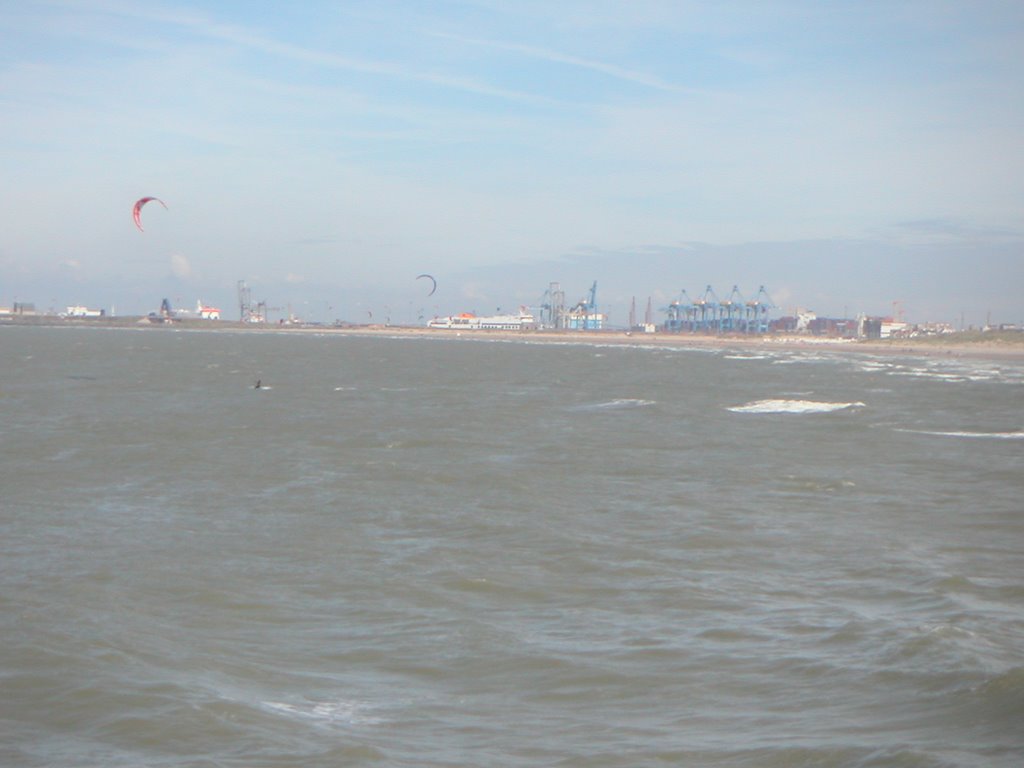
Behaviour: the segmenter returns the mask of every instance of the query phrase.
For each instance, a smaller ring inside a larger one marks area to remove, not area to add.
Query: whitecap
[[[772,364],[792,364],[813,363],[826,362],[833,363],[840,362],[841,358],[832,355],[811,353],[793,353],[791,356],[772,360]]]
[[[949,437],[954,437],[978,439],[1019,440],[1024,440],[1024,431],[1017,430],[1004,432],[957,431],[924,430],[906,429],[896,429],[896,431],[916,434]]]
[[[856,370],[866,373],[872,373],[883,372],[890,373],[897,369],[897,366],[891,363],[874,361],[862,361],[855,365]]]
[[[864,406],[863,402],[827,402],[800,400],[766,399],[727,408],[727,410],[738,413],[787,413],[792,414],[823,413]]]
[[[610,401],[576,406],[571,410],[580,411],[609,410],[614,410],[643,407],[655,404],[655,401],[642,399],[626,398],[619,398]]]
[[[954,382],[963,382],[968,380],[966,376],[962,374],[952,373],[945,373],[927,369],[913,368],[905,370],[893,370],[890,375],[918,378],[923,378]]]
[[[377,724],[383,722],[382,718],[361,713],[366,707],[358,702],[340,701],[335,702],[325,701],[320,702],[306,701],[296,704],[282,702],[266,701],[262,705],[270,710],[306,719],[328,722],[345,723],[354,725],[367,724]]]

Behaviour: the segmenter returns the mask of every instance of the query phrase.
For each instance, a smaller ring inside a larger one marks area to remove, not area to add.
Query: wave
[[[803,400],[765,399],[727,408],[727,410],[738,413],[788,413],[792,414],[823,413],[865,406],[863,402],[827,402]]]
[[[1017,666],[1006,670],[991,678],[978,689],[979,693],[987,696],[994,697],[1004,703],[1006,699],[1012,699],[1019,707],[1024,704],[1024,667]]]
[[[997,738],[1001,733],[1014,744],[1019,745],[1019,729],[1021,720],[1024,715],[1024,667],[1016,666],[999,672],[989,678],[969,691],[966,698],[958,697],[958,701],[962,704],[965,712],[985,723],[986,730]]]
[[[627,398],[618,398],[610,401],[577,406],[571,409],[575,411],[617,410],[622,409],[642,407],[654,405],[656,401],[651,400]]]
[[[772,365],[783,365],[826,362],[833,363],[842,362],[842,358],[837,356],[828,354],[806,353],[797,353],[787,357],[780,357],[772,360]]]
[[[954,437],[978,439],[1020,440],[1024,439],[1024,431],[1017,430],[1002,432],[957,431],[921,430],[899,428],[895,431],[916,434],[949,437]]]
[[[924,378],[959,383],[970,380],[964,373],[950,373],[927,369],[912,368],[903,370],[893,370],[889,371],[890,375],[917,378]]]
[[[971,382],[1020,383],[1024,372],[1020,367],[1006,364],[1001,365],[979,364],[964,360],[929,360],[914,364],[888,359],[864,359],[854,365],[855,370],[866,373],[876,373],[892,376],[958,383]]]
[[[383,718],[362,713],[368,706],[362,703],[345,701],[329,702],[304,701],[298,704],[270,701],[264,701],[263,706],[268,710],[307,719],[350,724],[354,725],[365,724],[378,724],[384,722]]]

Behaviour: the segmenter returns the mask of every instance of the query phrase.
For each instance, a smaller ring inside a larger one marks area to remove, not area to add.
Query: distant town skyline
[[[212,304],[234,319],[239,279],[271,305],[323,323],[389,313],[398,323],[458,312],[535,305],[550,282],[559,282],[571,302],[583,297],[596,279],[598,307],[624,326],[632,299],[659,310],[685,291],[755,294],[763,284],[784,315],[802,307],[824,316],[886,315],[899,305],[909,320],[972,324],[1024,321],[1024,101],[1024,5],[1009,3],[820,4],[806,0],[701,5],[672,2],[411,2],[212,5],[178,0],[140,4],[115,0],[29,1],[0,9],[0,208],[0,305],[29,301],[44,309],[80,304],[145,315],[166,298],[177,305]],[[146,209],[144,233],[131,220],[132,203],[156,195],[168,208]],[[437,276],[438,292],[429,298],[415,278],[425,271]]]

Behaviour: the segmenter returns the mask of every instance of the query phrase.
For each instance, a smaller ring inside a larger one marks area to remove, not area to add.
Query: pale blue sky
[[[199,297],[236,317],[235,284],[244,278],[256,297],[319,320],[389,314],[397,323],[435,314],[537,303],[549,281],[559,281],[572,301],[598,280],[598,305],[624,324],[631,298],[662,306],[683,288],[695,296],[709,283],[724,297],[735,284],[752,297],[763,283],[785,313],[800,305],[824,314],[885,313],[899,300],[911,320],[1020,322],[1024,317],[1024,9],[1020,2],[575,2],[472,0],[457,2],[8,2],[0,3],[0,304],[31,300],[41,307],[86,303],[128,313],[151,311],[163,297],[191,306]],[[143,195],[159,196],[169,208],[146,208],[144,234],[131,225],[130,204]],[[416,274],[434,273],[440,288],[428,303]]]

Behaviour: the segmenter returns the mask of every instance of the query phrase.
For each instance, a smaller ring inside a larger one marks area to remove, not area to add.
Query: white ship
[[[477,316],[472,313],[463,313],[453,316],[435,318],[427,322],[427,328],[466,330],[503,330],[516,331],[534,329],[538,326],[533,315],[524,308],[520,308],[519,314],[513,314],[486,316]]]

